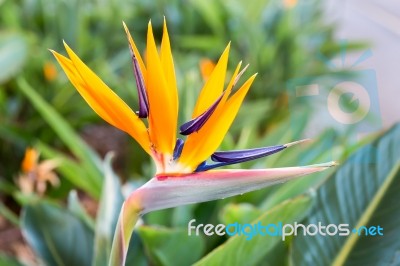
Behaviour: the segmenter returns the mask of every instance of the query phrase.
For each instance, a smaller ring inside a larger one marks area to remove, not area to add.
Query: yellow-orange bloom
[[[64,43],[69,58],[54,51],[52,52],[77,90],[97,114],[110,124],[130,134],[156,162],[158,174],[175,173],[180,174],[194,172],[199,165],[212,155],[221,143],[236,115],[256,75],[251,76],[235,93],[233,88],[240,74],[240,62],[224,91],[224,87],[230,45],[228,45],[215,66],[208,64],[206,71],[208,76],[207,80],[200,94],[192,115],[193,120],[206,113],[207,117],[201,125],[188,135],[179,155],[174,157],[174,151],[177,145],[177,128],[179,101],[173,60],[167,27],[164,20],[164,30],[159,53],[154,39],[151,22],[148,26],[146,57],[145,62],[141,56],[136,45],[125,24],[124,26],[128,39],[134,65],[134,70],[139,92],[139,97],[142,97],[140,105],[149,110],[141,110],[142,116],[148,118],[148,128],[136,113],[85,65],[66,43]],[[212,112],[207,110],[214,105]]]

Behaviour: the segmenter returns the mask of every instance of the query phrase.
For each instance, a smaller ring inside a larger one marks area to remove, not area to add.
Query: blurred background
[[[398,29],[400,24],[400,4],[392,1],[363,1],[354,0],[350,1],[326,1],[324,8],[327,20],[334,22],[338,25],[335,35],[335,39],[358,40],[366,40],[370,45],[372,56],[362,64],[364,67],[374,69],[376,73],[379,90],[379,101],[381,108],[381,118],[383,126],[389,126],[399,121],[400,107],[396,105],[394,96],[398,92],[399,84],[399,79],[396,78],[397,60],[397,51],[398,45],[397,41],[400,33]],[[352,64],[351,60],[347,64]],[[354,59],[354,55],[350,59]]]
[[[390,1],[257,0],[253,1],[223,0],[183,0],[161,1],[133,0],[87,0],[0,0],[0,265],[43,265],[58,265],[51,254],[49,245],[61,246],[66,255],[72,252],[58,240],[42,246],[44,231],[59,227],[66,214],[58,211],[65,210],[76,226],[65,230],[83,230],[90,244],[96,234],[96,219],[105,193],[117,193],[101,189],[110,161],[103,161],[109,151],[114,151],[113,172],[122,183],[121,191],[131,191],[154,175],[154,167],[148,157],[130,137],[108,125],[95,114],[70,84],[48,49],[64,53],[63,40],[123,99],[136,111],[138,102],[128,45],[121,21],[127,24],[140,50],[144,51],[147,23],[151,19],[156,38],[160,40],[164,15],[167,20],[175,63],[180,97],[180,124],[189,119],[198,94],[204,82],[201,73],[205,60],[216,61],[230,40],[229,75],[240,60],[251,65],[244,76],[259,73],[233,125],[221,146],[221,150],[250,148],[281,144],[311,136],[315,140],[271,157],[231,167],[244,168],[279,167],[311,164],[337,160],[345,163],[337,170],[229,199],[150,213],[143,218],[144,227],[136,232],[131,244],[132,265],[190,265],[208,254],[215,257],[214,249],[225,242],[225,238],[187,238],[185,229],[188,221],[195,217],[199,222],[251,221],[279,205],[281,211],[297,205],[299,196],[309,197],[304,213],[292,219],[308,221],[323,217],[330,223],[343,221],[356,226],[368,208],[384,205],[393,208],[394,195],[386,185],[399,180],[398,162],[400,157],[398,150],[400,110],[396,97],[400,84],[395,71],[399,68],[398,47],[400,5]],[[361,238],[348,252],[341,250],[347,239],[309,239],[305,237],[272,244],[262,251],[251,249],[259,255],[248,265],[281,265],[296,261],[295,265],[315,263],[326,266],[345,253],[346,263],[382,262],[381,253],[394,260],[397,246],[388,244],[400,233],[393,228],[392,238],[379,238],[380,248],[366,257],[357,253],[373,240]],[[365,220],[368,224],[383,220],[399,221],[397,213],[386,213],[384,219],[375,213],[376,207]],[[76,265],[89,265],[97,252],[87,247],[86,259],[74,261]],[[314,248],[305,249],[302,241],[310,241],[314,246],[326,241],[327,251],[322,253]],[[349,207],[357,204],[354,216],[343,215]],[[346,193],[357,195],[345,203],[335,198],[346,198]],[[375,192],[382,191],[384,197],[376,198]],[[20,232],[30,236],[28,243]],[[204,260],[203,265],[217,265]],[[25,152],[31,146],[34,152]]]

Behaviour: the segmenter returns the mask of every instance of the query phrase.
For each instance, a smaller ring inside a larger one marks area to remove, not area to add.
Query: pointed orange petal
[[[161,44],[161,52],[160,57],[162,66],[166,80],[168,89],[168,93],[170,96],[171,106],[175,107],[173,115],[177,117],[178,115],[179,104],[177,86],[175,72],[173,59],[170,44],[169,36],[166,21],[164,17],[163,36]],[[176,123],[175,126],[176,129]]]
[[[240,61],[235,70],[227,87],[226,92],[222,100],[221,101],[221,107],[223,106],[230,95],[234,85],[235,85],[236,79],[237,81],[239,71],[242,64],[242,61]]]
[[[217,99],[222,93],[224,86],[225,77],[228,59],[230,47],[229,43],[221,56],[211,75],[201,91],[192,115],[192,119],[193,118],[197,117],[209,108]]]
[[[167,24],[164,17],[163,37],[161,43],[161,55],[160,53],[161,60],[161,64],[163,68],[165,77],[168,87],[171,101],[173,106],[176,106],[176,115],[178,115],[178,103],[179,105],[178,96],[178,89],[176,85],[176,79],[175,74],[174,61],[172,57],[171,47],[168,34]]]
[[[167,80],[160,59],[154,39],[151,23],[148,24],[147,46],[147,50],[146,54],[147,58],[147,89],[149,101],[149,132],[152,143],[157,151],[161,153],[172,155],[176,139],[177,115],[177,110],[176,95],[172,92],[173,88],[167,84]]]
[[[225,107],[226,102],[231,93],[233,87],[237,81],[238,75],[242,62],[239,62],[233,74],[225,92],[221,100],[216,109],[204,126],[199,131],[188,136],[187,140],[184,146],[185,153],[183,151],[180,159],[179,159],[183,166],[190,165],[191,171],[198,166],[197,162],[202,159],[194,159],[194,156],[196,156],[196,152],[199,145],[197,144],[203,142],[203,138],[206,138],[208,133],[212,127],[216,125],[221,114]],[[198,157],[203,159],[203,157],[207,158],[214,152],[216,148],[213,148],[208,156],[203,155]],[[226,133],[226,131],[222,137],[223,138]]]
[[[209,157],[219,146],[237,114],[242,102],[250,87],[256,75],[252,75],[232,97],[227,100],[224,106],[215,111],[215,113],[199,131],[190,135],[189,136],[183,148],[182,153],[179,159],[179,164],[190,167],[193,171],[202,162],[209,158]]]
[[[72,60],[69,59],[53,51],[52,52],[58,61],[71,82],[88,104],[99,116],[112,125],[128,133],[139,143],[146,152],[150,153],[150,143],[146,128],[144,124],[131,109],[127,106],[125,102],[121,99],[88,68],[69,47],[65,44],[66,49]]]
[[[123,26],[125,31],[128,38],[130,48],[138,61],[140,68],[142,72],[143,77],[146,77],[146,68],[144,62],[134,41],[125,23],[126,22],[123,22]]]
[[[26,173],[33,171],[35,167],[36,167],[38,163],[39,155],[37,151],[35,149],[31,148],[27,148],[25,152],[25,154],[21,167],[23,172]]]
[[[87,86],[77,71],[71,60],[54,51],[51,51],[63,69],[70,81],[78,91],[81,95],[87,102],[92,109],[101,117],[106,121],[111,124],[113,123],[111,117],[107,114],[109,113],[105,112],[103,108],[96,108],[96,106],[92,106],[92,101],[90,100],[92,97],[89,92],[91,92],[90,91],[83,89]]]

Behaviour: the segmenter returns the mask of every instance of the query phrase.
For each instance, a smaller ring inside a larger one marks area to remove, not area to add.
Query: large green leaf
[[[331,264],[338,265],[397,265],[400,251],[400,211],[399,191],[400,187],[400,124],[391,129],[371,144],[365,146],[352,155],[317,191],[317,203],[304,223],[341,224],[348,224],[350,231],[349,236],[307,236],[299,235],[294,239],[291,258],[295,265],[327,265]],[[376,236],[353,233],[351,229],[362,226],[381,226],[383,230],[383,236]]]
[[[27,55],[27,45],[25,40],[22,36],[18,34],[14,34],[0,33],[0,84],[6,81],[18,72],[22,67],[26,59]]]
[[[91,265],[93,253],[93,232],[80,220],[70,212],[55,205],[47,202],[42,201],[25,206],[23,212],[21,226],[22,231],[25,238],[29,244],[40,257],[45,261],[47,265]]]
[[[95,247],[93,265],[96,266],[107,265],[111,249],[113,238],[113,236],[117,222],[119,213],[124,199],[122,194],[121,187],[118,176],[114,172],[112,168],[112,154],[108,153],[106,157],[104,163],[105,178],[96,221],[95,234]]]
[[[257,265],[264,256],[273,250],[276,246],[282,242],[281,237],[277,236],[262,236],[258,234],[250,240],[247,240],[245,235],[231,237],[226,243],[220,246],[198,262],[197,261],[196,266],[209,265]],[[250,224],[256,224],[260,221],[262,225],[273,224],[278,224],[280,221],[283,224],[290,224],[303,219],[311,208],[312,202],[311,198],[307,196],[301,196],[285,202],[265,213],[252,223]]]
[[[143,242],[147,252],[153,264],[151,265],[176,266],[190,265],[200,258],[204,250],[204,240],[199,236],[188,236],[187,230],[177,229],[158,228],[154,227],[143,226],[138,228],[138,232]]]

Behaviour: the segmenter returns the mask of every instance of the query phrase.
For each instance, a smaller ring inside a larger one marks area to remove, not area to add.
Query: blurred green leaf
[[[19,71],[21,70],[27,57],[27,44],[24,38],[20,34],[12,33],[8,33],[0,32],[0,85],[8,80]]]
[[[173,266],[182,265],[190,265],[200,258],[204,250],[204,241],[202,237],[196,236],[188,236],[187,230],[183,229],[174,229],[158,228],[146,226],[142,226],[136,229],[142,240],[153,265]]]
[[[219,1],[211,0],[205,0],[201,1],[190,1],[190,2],[194,9],[195,9],[199,12],[206,23],[207,26],[210,27],[215,35],[219,35],[223,33],[224,31],[224,23],[221,15],[224,13],[220,11],[222,7]]]
[[[257,136],[257,132],[253,129],[248,131],[244,129],[238,143],[240,145],[239,148],[243,149],[247,148],[269,146],[288,143],[300,139],[296,136],[302,135],[307,123],[307,118],[301,115],[294,124],[287,118],[279,122],[280,123],[270,125],[272,128],[262,137]],[[239,164],[237,168],[261,168],[286,167],[299,165],[299,158],[303,158],[299,151],[304,150],[304,152],[308,152],[312,149],[304,145],[297,145],[286,149],[281,152],[268,157],[245,163]],[[241,198],[242,201],[250,202],[257,205],[261,202],[271,201],[272,204],[265,209],[261,203],[261,208],[265,211],[279,203],[294,196],[302,194],[310,188],[308,187],[302,190],[295,186],[298,193],[288,194],[282,195],[276,191],[282,187],[286,186],[298,181],[297,179],[281,185],[272,186],[265,189],[244,194]],[[323,156],[322,161],[316,160],[310,160],[301,165],[303,165],[326,162],[332,159],[325,160]],[[304,180],[306,179],[313,178],[309,176],[299,179],[302,182],[309,182]],[[319,174],[313,174],[312,176],[318,179]],[[327,152],[325,148],[323,152]]]
[[[363,226],[381,226],[384,231],[384,236],[369,236],[354,234],[340,237],[308,236],[299,235],[294,239],[291,259],[298,265],[326,265],[330,264],[339,265],[389,265],[393,263],[400,249],[400,226],[400,212],[396,211],[400,208],[398,197],[400,186],[400,125],[396,125],[371,144],[364,146],[352,155],[317,191],[317,203],[311,213],[304,222],[305,224],[320,222],[324,224],[349,224],[349,230]]]
[[[0,215],[7,219],[9,221],[13,224],[17,226],[19,226],[19,221],[17,215],[15,214],[8,208],[2,203],[4,202],[0,202]]]
[[[27,133],[25,132],[21,132],[17,129],[10,125],[7,125],[5,122],[4,124],[0,124],[0,137],[8,141],[12,141],[12,142],[25,144],[25,140],[23,136],[24,133]]]
[[[266,113],[270,112],[273,106],[270,99],[263,99],[261,100],[256,100],[245,102],[243,103],[234,123],[230,129],[231,130],[236,130],[246,128],[256,129],[258,125],[262,124],[262,120],[266,118],[261,114],[266,114]],[[253,115],[255,114],[259,114],[261,115]]]
[[[24,265],[17,260],[17,259],[12,257],[5,254],[0,253],[0,266],[22,266]]]
[[[10,183],[6,181],[0,176],[0,192],[8,194],[12,194],[16,189],[17,188]]]
[[[210,54],[210,50],[216,50],[216,47],[221,47],[222,45],[226,45],[226,43],[222,43],[222,42],[217,36],[207,35],[197,35],[191,34],[193,35],[186,35],[178,36],[177,39],[180,46],[187,49],[197,49],[201,50],[206,51]],[[220,53],[219,49],[218,52]]]
[[[237,204],[232,203],[230,204],[225,205],[220,214],[220,219],[221,223],[225,224],[229,224],[237,222],[242,224],[251,222],[261,215],[261,211],[254,206],[250,204],[246,203],[243,203]]]
[[[118,176],[114,172],[112,168],[112,159],[113,155],[109,152],[104,161],[104,171],[105,175],[103,187],[96,222],[95,236],[94,259],[92,265],[97,266],[108,265],[109,257],[116,225],[121,208],[124,199],[122,194],[121,187]]]
[[[247,240],[245,235],[231,237],[227,242],[221,245],[195,264],[196,266],[207,265],[257,265],[260,261],[267,253],[272,251],[276,245],[282,242],[281,238],[278,236],[271,237],[258,235],[253,236],[252,240]],[[284,224],[291,224],[296,221],[302,220],[308,213],[311,208],[312,202],[311,198],[307,196],[302,196],[295,199],[286,201],[267,212],[251,223],[256,225],[259,221],[262,225],[271,224],[277,224],[281,222]]]
[[[67,179],[78,188],[82,189],[90,195],[94,197],[99,197],[100,192],[98,188],[94,187],[90,179],[85,177],[90,175],[82,163],[77,162],[67,157],[64,153],[60,152],[41,142],[37,142],[35,146],[45,157],[49,158],[57,158],[61,159],[61,164],[57,167],[57,171],[61,173]]]
[[[187,225],[187,221],[193,219],[194,215],[194,210],[196,206],[195,204],[191,204],[189,205],[179,206],[173,209],[172,215],[170,215],[171,217],[171,225],[175,227],[183,227]]]
[[[332,160],[331,155],[332,152],[330,148],[333,142],[331,134],[322,134],[318,140],[292,147],[289,148],[276,156],[273,161],[285,166],[294,165],[305,165],[324,162]],[[317,186],[325,181],[328,176],[328,172],[324,171],[325,172],[315,173],[309,176],[280,185],[275,187],[272,193],[269,193],[267,197],[260,203],[260,209],[267,210],[288,199],[305,193],[311,190],[315,190]],[[333,169],[327,171],[333,171]]]
[[[40,196],[38,194],[30,193],[24,193],[21,191],[17,189],[16,189],[13,194],[14,199],[22,206],[31,204],[32,202],[36,202],[40,200]]]
[[[94,230],[94,222],[92,218],[90,217],[85,209],[82,205],[80,201],[77,193],[76,190],[71,190],[68,196],[68,210],[75,216],[81,220],[92,230]]]
[[[53,204],[44,201],[40,201],[24,207],[22,216],[21,229],[26,240],[38,255],[45,261],[47,265],[91,265],[93,253],[93,232],[80,220],[70,212]]]
[[[125,265],[144,266],[149,266],[148,258],[146,256],[141,240],[136,231],[134,231],[130,242],[127,256]]]

